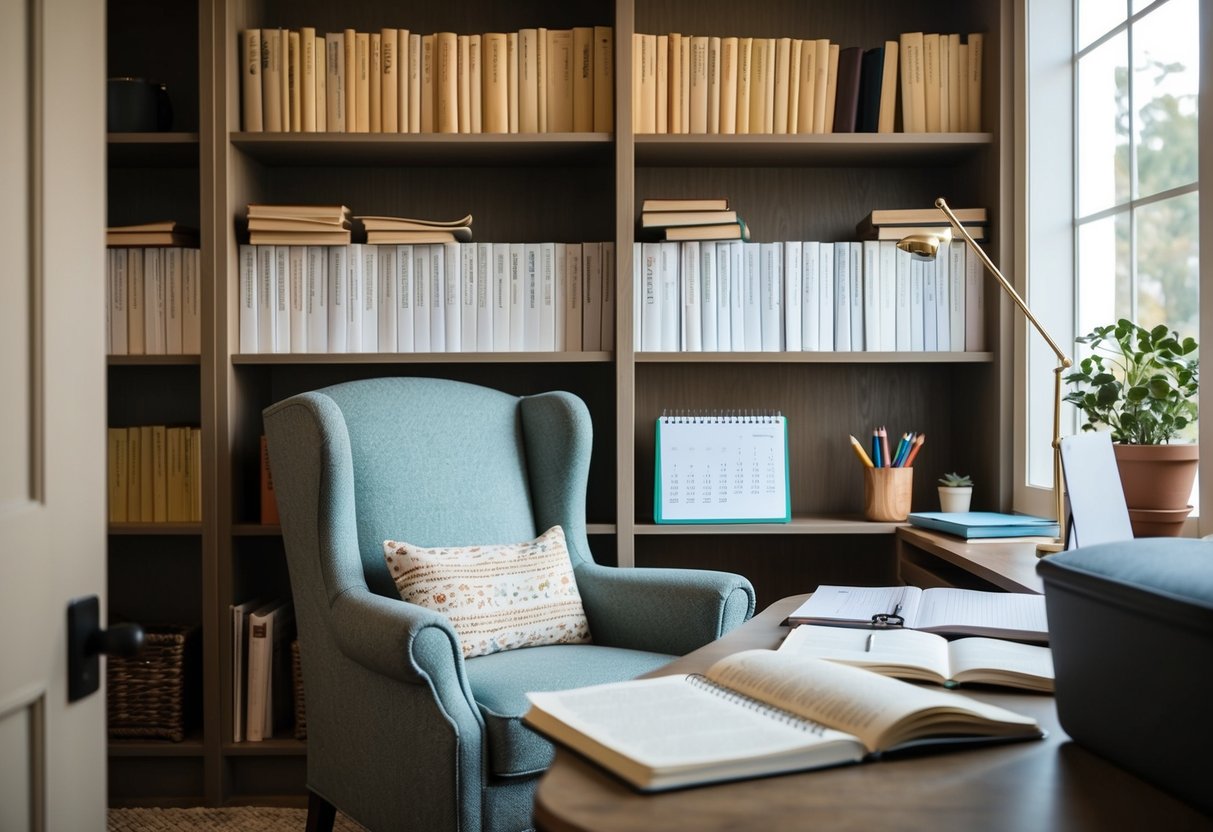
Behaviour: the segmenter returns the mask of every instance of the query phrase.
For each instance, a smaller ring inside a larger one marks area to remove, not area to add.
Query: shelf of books
[[[268,165],[292,166],[299,165],[364,166],[370,164],[450,164],[478,166],[486,165],[607,164],[614,141],[610,133],[497,134],[405,134],[257,133],[241,132],[232,134],[231,144],[251,158]]]

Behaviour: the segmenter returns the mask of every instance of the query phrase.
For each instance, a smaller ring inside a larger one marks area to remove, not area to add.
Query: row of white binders
[[[834,242],[800,241],[757,243],[699,241],[635,243],[632,264],[638,287],[633,297],[634,349],[641,351],[976,351],[985,350],[983,269],[980,260],[959,240],[941,248],[936,259],[923,259],[897,249],[894,241]]]
[[[201,282],[199,250],[194,248],[164,247],[120,248],[107,249],[106,318],[108,353],[114,355],[152,355],[199,354],[201,349]]]
[[[578,243],[453,243],[426,245],[240,246],[240,353],[299,353],[597,351],[614,349],[614,244],[609,242]]]

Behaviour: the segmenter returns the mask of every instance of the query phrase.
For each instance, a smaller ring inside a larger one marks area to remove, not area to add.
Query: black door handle
[[[133,623],[119,623],[107,629],[101,629],[99,618],[99,600],[97,596],[87,596],[70,601],[67,609],[68,637],[68,702],[74,702],[87,696],[99,689],[100,671],[99,657],[102,653],[127,657],[136,655],[143,646],[144,634],[141,625]]]

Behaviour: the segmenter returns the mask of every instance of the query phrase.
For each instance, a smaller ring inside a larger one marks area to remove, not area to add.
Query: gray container
[[[1208,813],[1213,813],[1213,770],[1209,757],[1213,742],[1213,542],[1189,539],[1153,538],[1106,544],[1048,556],[1037,565],[1044,582],[1051,645],[1056,674],[1056,701],[1061,727],[1078,743]]]

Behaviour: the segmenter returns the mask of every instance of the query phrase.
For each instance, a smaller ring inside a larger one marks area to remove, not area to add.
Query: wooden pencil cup
[[[912,491],[913,467],[892,467],[872,468],[864,467],[864,487],[865,495],[864,516],[868,521],[895,522],[905,521],[910,511]]]

